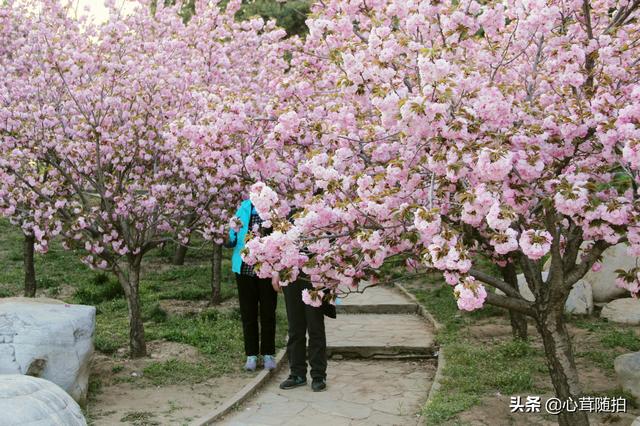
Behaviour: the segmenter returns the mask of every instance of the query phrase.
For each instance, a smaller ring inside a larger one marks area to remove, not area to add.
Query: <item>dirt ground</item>
[[[142,379],[144,369],[149,363],[174,359],[183,361],[196,362],[202,358],[195,347],[183,344],[163,341],[148,342],[149,357],[135,360],[118,357],[114,358],[95,353],[92,365],[92,380],[99,380],[101,384],[100,390],[91,398],[86,410],[89,423],[98,426],[102,425],[127,424],[139,426],[164,425],[180,425],[185,424],[215,409],[249,382],[253,376],[248,373],[231,374],[211,379],[195,384],[179,384],[156,386]]]

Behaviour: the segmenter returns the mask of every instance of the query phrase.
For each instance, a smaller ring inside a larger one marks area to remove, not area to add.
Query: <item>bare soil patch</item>
[[[149,425],[178,425],[185,424],[215,409],[250,381],[253,376],[247,373],[232,373],[190,384],[167,384],[157,387],[144,378],[144,369],[152,363],[174,360],[196,363],[204,359],[195,347],[180,343],[164,341],[150,341],[148,345],[149,356],[141,359],[128,359],[124,354],[110,357],[100,353],[95,353],[92,365],[92,382],[98,383],[87,406],[86,413],[90,424],[99,425],[129,424],[138,426]]]

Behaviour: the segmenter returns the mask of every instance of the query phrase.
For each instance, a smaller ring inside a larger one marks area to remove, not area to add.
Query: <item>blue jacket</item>
[[[245,245],[245,239],[248,229],[251,214],[253,207],[252,202],[248,199],[241,203],[236,213],[236,217],[238,217],[242,223],[242,228],[236,233],[232,228],[229,233],[229,247],[234,247],[232,258],[232,271],[237,274],[241,273],[242,260],[240,254]]]

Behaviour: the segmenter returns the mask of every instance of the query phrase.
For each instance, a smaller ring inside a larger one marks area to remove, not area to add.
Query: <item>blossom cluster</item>
[[[384,261],[404,255],[412,265],[442,271],[462,309],[478,309],[489,298],[476,272],[478,258],[486,257],[501,267],[512,264],[537,272],[548,257],[563,261],[573,280],[598,264],[599,253],[611,245],[629,243],[630,254],[640,254],[638,197],[640,158],[640,113],[637,58],[640,54],[638,7],[595,3],[585,10],[581,2],[511,0],[495,3],[467,0],[456,2],[382,0],[371,2],[330,0],[314,4],[307,39],[292,51],[291,69],[281,83],[275,129],[266,138],[281,150],[277,156],[290,167],[286,179],[263,179],[297,214],[292,225],[287,223],[285,233],[297,228],[300,238],[319,251],[303,265],[315,288],[335,289],[365,280],[377,281]],[[543,280],[541,275],[528,277],[550,289],[564,285]],[[639,289],[628,280],[620,284],[636,295]],[[626,8],[624,13],[612,13],[611,7]],[[628,12],[629,20],[616,20]]]
[[[272,234],[247,241],[244,257],[262,277],[278,276],[285,285],[304,274],[313,286],[304,301],[317,305],[319,292],[330,299],[340,289],[379,280],[388,259],[407,259],[414,267],[442,271],[461,309],[476,309],[492,298],[478,272],[481,257],[501,267],[519,265],[542,292],[567,284],[542,280],[542,264],[547,258],[564,263],[565,279],[577,280],[596,264],[602,251],[615,244],[628,244],[631,255],[640,254],[640,178],[639,21],[637,3],[592,2],[585,10],[581,2],[541,1],[327,0],[313,4],[306,39],[289,38],[272,22],[233,19],[241,1],[233,0],[222,10],[216,2],[198,1],[192,22],[185,26],[173,7],[161,8],[151,17],[142,2],[134,14],[125,17],[113,6],[110,20],[99,26],[72,17],[58,0],[44,0],[45,8],[21,7],[12,1],[0,8],[0,67],[4,97],[0,98],[0,178],[0,211],[37,237],[42,250],[51,236],[61,235],[94,266],[111,268],[126,258],[139,256],[163,241],[187,242],[194,231],[221,243],[235,207],[246,192]],[[635,276],[631,271],[618,283],[638,295]]]

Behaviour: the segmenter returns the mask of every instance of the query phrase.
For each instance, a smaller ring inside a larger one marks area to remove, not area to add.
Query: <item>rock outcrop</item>
[[[630,298],[622,298],[611,301],[604,306],[601,312],[601,317],[613,322],[634,325],[640,325],[640,299]]]
[[[614,363],[614,367],[618,381],[623,390],[630,392],[636,399],[640,399],[640,352],[635,352],[621,355],[615,358]]]
[[[52,382],[42,379],[24,375],[0,375],[0,426],[28,425],[33,426],[85,426],[86,422],[79,406],[66,392]]]
[[[69,305],[53,299],[5,298],[0,301],[0,374],[21,374],[44,378],[58,385],[80,404],[84,404],[86,400],[91,356],[93,352],[93,338],[95,326],[95,307],[80,305]]]

